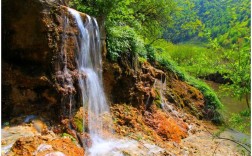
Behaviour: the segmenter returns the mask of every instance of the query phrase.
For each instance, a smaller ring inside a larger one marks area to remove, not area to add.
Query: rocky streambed
[[[142,131],[137,131],[133,128],[123,129],[123,127],[118,127],[116,137],[108,142],[104,142],[104,144],[100,144],[99,147],[93,148],[96,152],[97,155],[115,156],[119,155],[132,156],[154,156],[158,155],[163,156],[167,155],[176,156],[213,156],[211,155],[220,156],[226,155],[233,156],[238,156],[243,155],[242,152],[243,148],[239,147],[234,143],[228,140],[216,139],[211,133],[217,132],[218,128],[209,122],[196,120],[193,116],[187,115],[191,117],[187,122],[189,126],[188,136],[179,142],[171,141],[154,140],[150,138],[152,136],[144,135]],[[42,133],[37,127],[36,123],[32,123],[28,124],[25,124],[13,126],[5,126],[1,131],[2,140],[1,141],[1,154],[4,156],[31,156],[35,155],[40,156],[77,156],[84,155],[85,151],[74,137],[68,134],[58,134],[54,132],[48,127],[47,131]],[[232,136],[228,136],[223,133],[222,137],[233,139]]]

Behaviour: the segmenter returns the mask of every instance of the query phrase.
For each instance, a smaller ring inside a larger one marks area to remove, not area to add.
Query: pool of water
[[[222,113],[224,117],[224,118],[229,119],[227,118],[231,117],[232,113],[238,113],[248,108],[246,102],[245,98],[243,98],[240,100],[234,97],[230,96],[231,92],[230,94],[226,92],[227,93],[223,93],[223,90],[222,92],[220,86],[222,85],[211,81],[208,81],[204,80],[217,94],[220,100],[224,106],[224,111],[223,109]],[[249,126],[246,130],[246,133],[250,135],[251,134],[251,130]],[[250,121],[251,120],[247,121],[250,122]]]

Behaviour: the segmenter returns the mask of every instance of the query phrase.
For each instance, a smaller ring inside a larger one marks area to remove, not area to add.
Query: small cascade
[[[146,101],[146,105],[145,103],[146,109],[150,104],[150,92]],[[158,79],[155,79],[153,84],[151,88],[155,88],[157,80]]]
[[[63,20],[64,18],[63,28],[63,32],[61,36],[62,39],[61,44],[60,54],[58,57],[58,59],[56,67],[56,78],[57,82],[59,85],[64,96],[62,97],[61,102],[63,106],[63,110],[62,115],[66,116],[69,115],[69,119],[71,117],[72,113],[73,92],[75,92],[75,90],[73,84],[73,80],[71,75],[67,66],[68,63],[67,58],[67,48],[65,47],[66,43],[67,36],[66,34],[66,30],[68,27],[69,23],[69,19],[64,15]]]
[[[161,80],[159,80],[155,79],[155,81],[153,85],[153,87],[159,90],[160,99],[161,103],[161,106],[164,111],[168,113],[169,112],[171,112],[171,114],[177,117],[178,117],[178,115],[179,113],[174,109],[172,105],[167,102],[166,98],[164,98],[164,91],[166,91],[166,79],[163,80],[163,77],[161,77]]]

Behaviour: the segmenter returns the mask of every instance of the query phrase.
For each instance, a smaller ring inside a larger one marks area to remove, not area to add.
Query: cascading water
[[[162,109],[166,112],[168,113],[171,112],[171,114],[172,114],[177,117],[178,117],[178,112],[174,109],[172,105],[168,103],[166,99],[164,97],[164,91],[166,91],[166,81],[165,77],[163,81],[163,77],[161,77],[161,80],[155,79],[155,81],[153,85],[153,88],[155,88],[159,90],[160,100]],[[147,102],[148,104],[149,97],[147,98]]]
[[[160,91],[161,105],[163,110],[167,112],[170,112],[177,117],[178,117],[178,112],[175,110],[174,110],[173,106],[169,104],[163,96],[164,96],[163,93],[166,89],[166,79],[164,79],[164,82],[161,76],[161,87]]]
[[[88,129],[92,142],[93,146],[105,139],[104,133],[112,133],[112,119],[109,112],[109,107],[106,101],[102,85],[102,64],[100,46],[100,41],[99,30],[98,25],[95,18],[91,18],[91,17],[87,15],[87,20],[84,26],[80,14],[76,11],[69,8],[69,12],[72,14],[75,19],[80,32],[80,33],[77,39],[79,44],[78,45],[79,50],[77,56],[77,62],[79,75],[79,86],[81,90],[82,99],[83,107],[84,109],[88,110]]]
[[[91,147],[85,147],[86,155],[93,156],[124,156],[123,151],[128,151],[134,155],[146,155],[144,154],[138,154],[144,151],[139,149],[139,147],[143,146],[148,149],[147,147],[151,146],[150,150],[145,153],[157,153],[163,150],[162,149],[153,145],[146,143],[140,145],[136,140],[130,140],[126,138],[122,139],[116,139],[112,136],[113,132],[112,125],[113,127],[112,119],[103,89],[102,78],[102,67],[100,39],[99,32],[99,28],[97,23],[95,19],[87,15],[84,25],[82,19],[78,11],[68,8],[69,12],[73,15],[79,29],[79,35],[77,38],[78,48],[77,57],[76,59],[78,68],[79,78],[79,86],[81,90],[82,101],[84,110],[88,110],[88,132],[90,136],[92,143]],[[83,122],[85,121],[83,116]]]

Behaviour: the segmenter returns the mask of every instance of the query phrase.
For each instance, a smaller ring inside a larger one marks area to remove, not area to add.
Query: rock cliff
[[[3,93],[2,98],[3,118],[4,120],[28,114],[41,115],[56,120],[60,117],[66,116],[69,103],[69,98],[70,94],[76,96],[76,77],[78,73],[75,72],[76,67],[75,56],[76,48],[74,36],[78,33],[75,23],[65,7],[52,1],[27,0],[29,1],[17,0],[19,1],[3,1],[3,38],[2,43],[3,47],[2,54],[2,63],[3,81],[2,85]],[[86,18],[84,13],[82,18]]]

